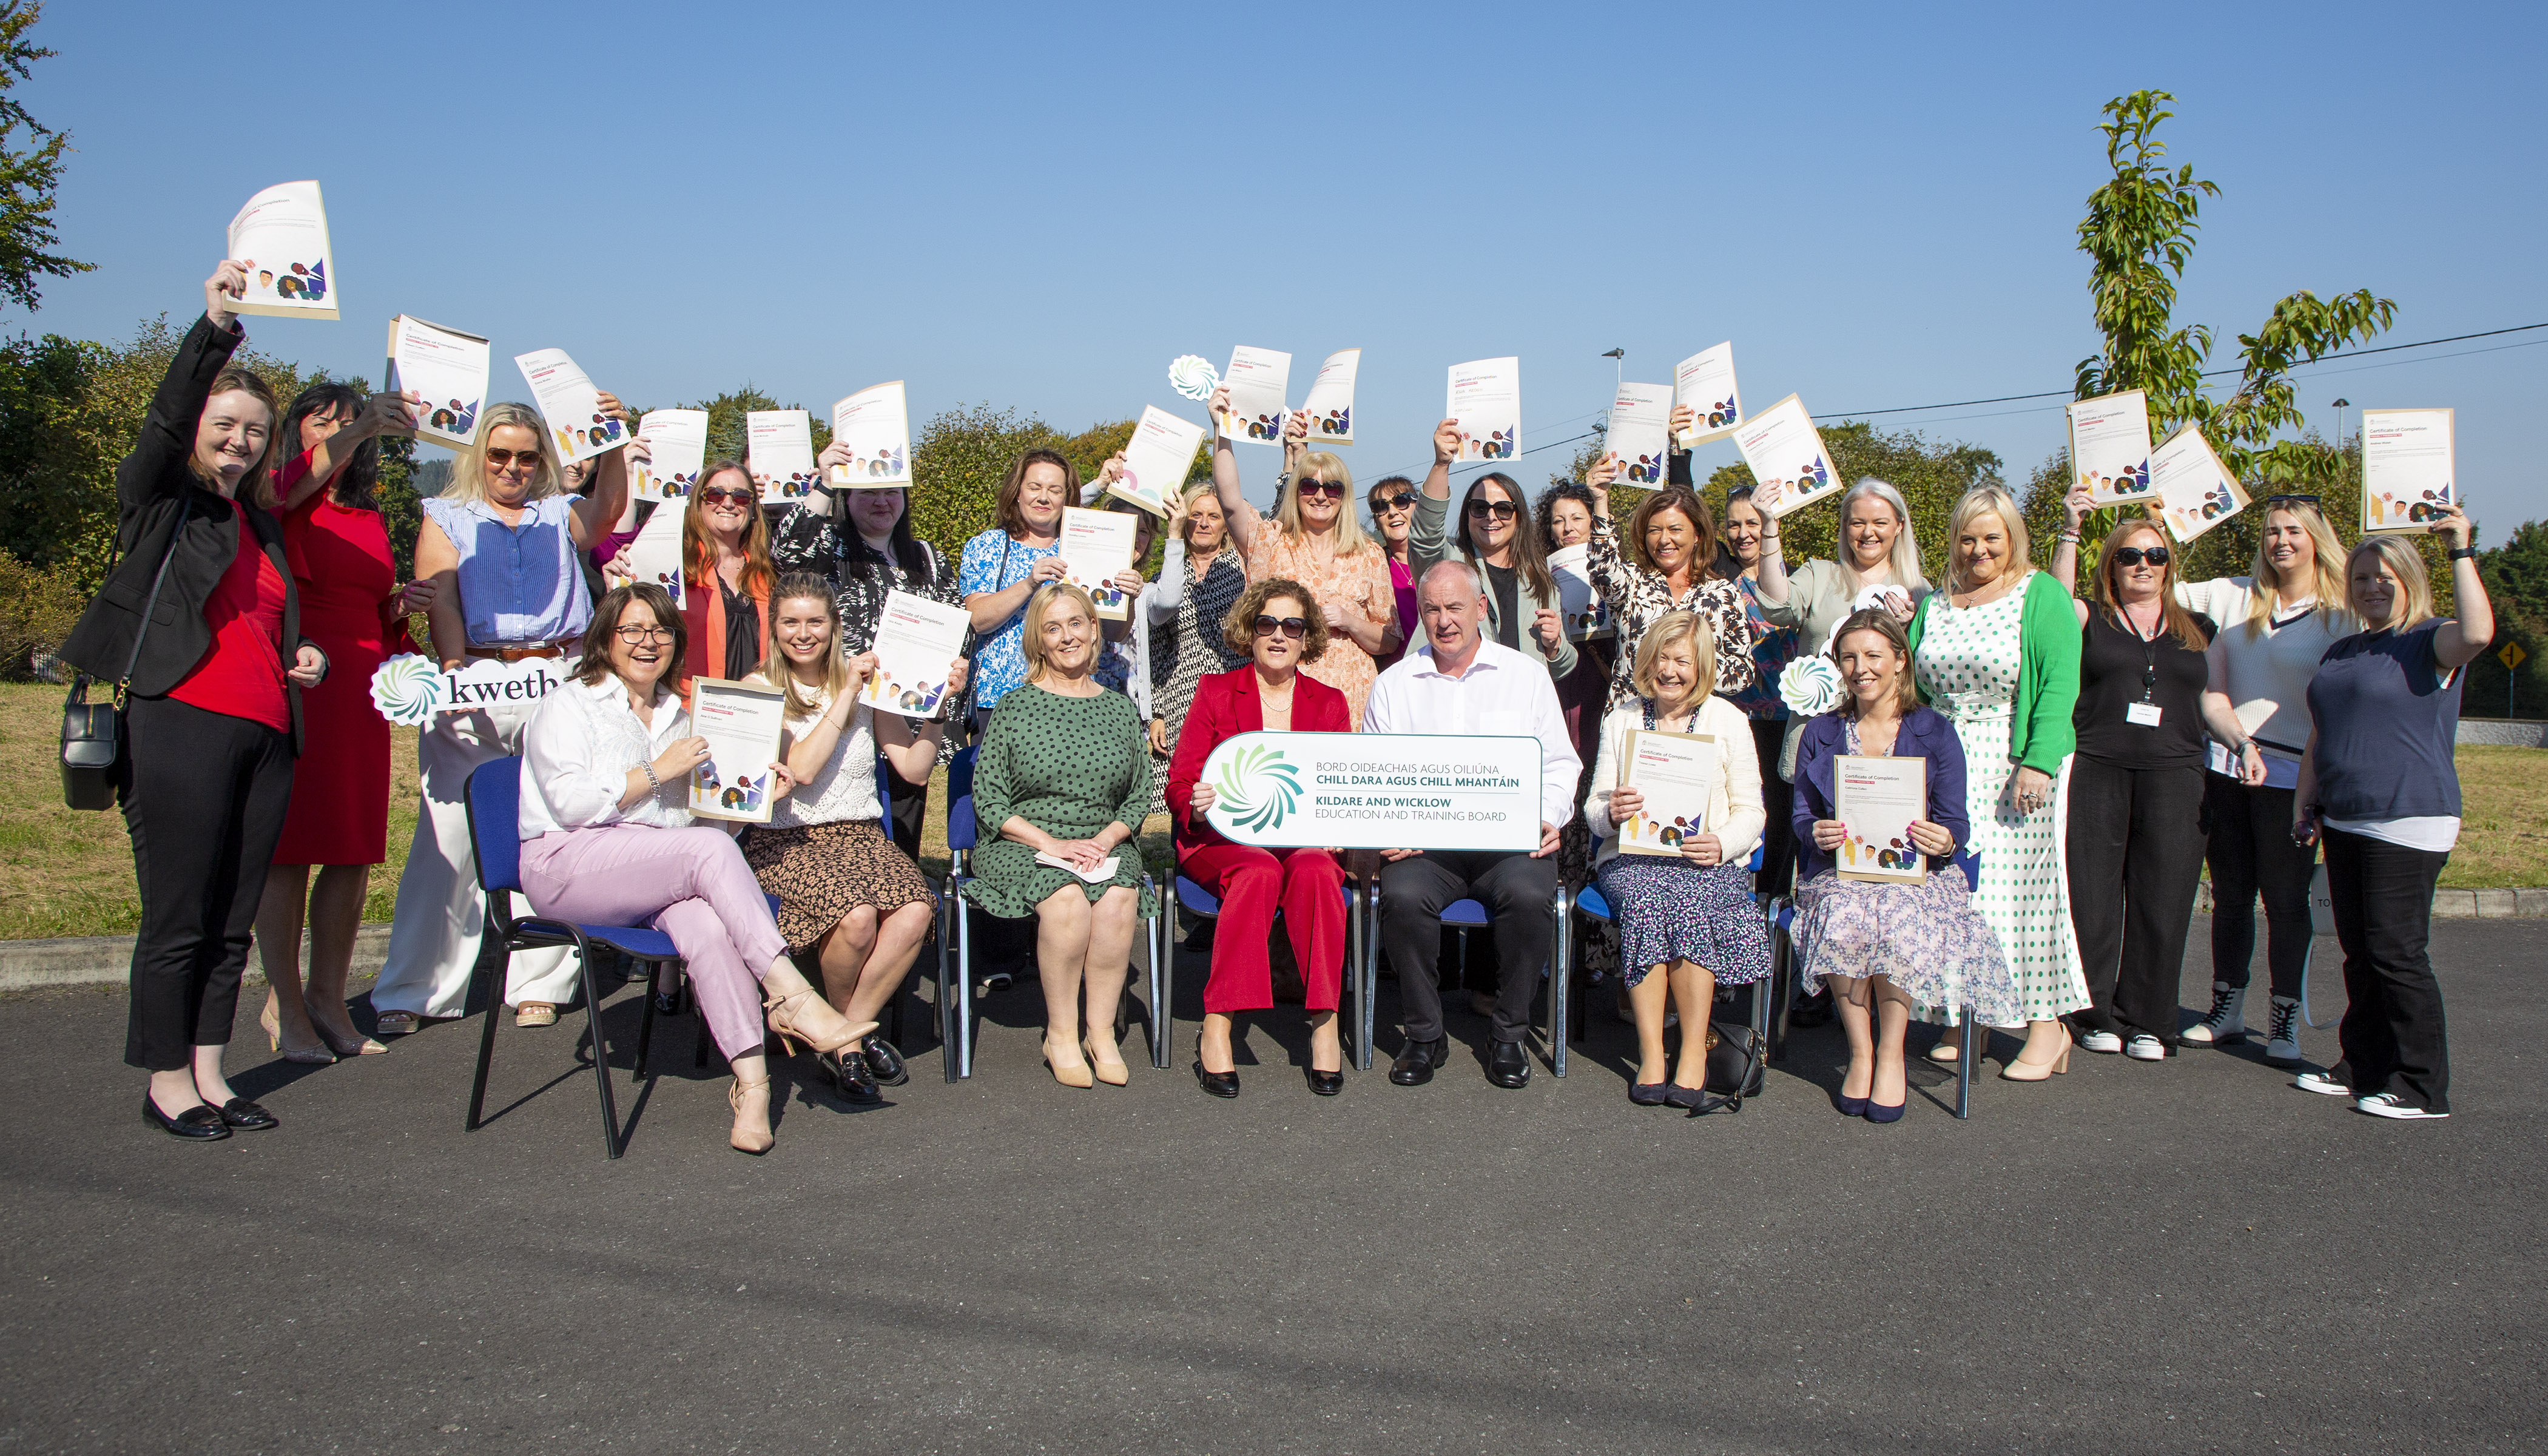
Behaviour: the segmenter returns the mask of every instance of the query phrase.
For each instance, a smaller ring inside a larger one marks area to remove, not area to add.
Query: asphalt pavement
[[[2250,1047],[2142,1064],[2082,1053],[2047,1085],[1996,1080],[2002,1038],[1961,1123],[1932,1069],[1898,1125],[1843,1119],[1828,1104],[1845,1056],[1836,1029],[1798,1033],[1761,1099],[1701,1120],[1626,1102],[1627,1028],[1599,1015],[1570,1076],[1502,1092],[1482,1078],[1483,1021],[1456,1013],[1454,1064],[1421,1090],[1389,1086],[1383,1056],[1332,1101],[1308,1094],[1298,1008],[1260,1017],[1241,1053],[1242,1097],[1210,1100],[1189,1074],[1203,964],[1182,957],[1172,1069],[1151,1072],[1131,1034],[1132,1087],[1064,1090],[1039,1066],[1033,990],[993,999],[975,1079],[949,1087],[930,1049],[885,1106],[850,1111],[800,1068],[787,1083],[775,1151],[757,1161],[727,1150],[723,1075],[690,1070],[687,1021],[667,1032],[623,1160],[604,1161],[578,1013],[543,1033],[501,1028],[488,1127],[461,1130],[477,1023],[434,1027],[381,1056],[315,1069],[270,1058],[244,1008],[233,1082],[282,1117],[281,1130],[187,1146],[141,1126],[139,1074],[121,1065],[122,993],[46,992],[0,999],[0,1104],[20,1109],[0,1164],[0,1451],[1215,1452],[2511,1451],[2540,1443],[2548,1180],[2538,1089],[2548,950],[2528,923],[2442,922],[2433,937],[2453,1024],[2454,1119],[2388,1123],[2294,1089]],[[624,1094],[639,1003],[631,989],[604,1007]],[[2202,921],[2184,974],[2188,1006],[2209,1001]],[[2320,995],[2336,1004],[2333,944],[2320,943]],[[2332,1029],[2305,1035],[2312,1058],[2332,1059]]]

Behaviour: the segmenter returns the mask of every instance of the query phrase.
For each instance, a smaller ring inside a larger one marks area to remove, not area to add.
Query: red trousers
[[[1282,912],[1306,992],[1306,1008],[1313,1012],[1337,1009],[1347,927],[1342,868],[1326,851],[1312,849],[1270,850],[1232,845],[1209,845],[1188,853],[1179,871],[1222,899],[1203,1006],[1208,1014],[1230,1014],[1273,1007],[1268,943],[1277,909]]]

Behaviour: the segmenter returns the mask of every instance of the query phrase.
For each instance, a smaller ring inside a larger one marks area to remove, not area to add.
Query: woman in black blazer
[[[180,1138],[208,1140],[278,1124],[271,1114],[229,1089],[222,1065],[266,870],[287,812],[300,726],[299,689],[324,677],[324,655],[300,637],[298,603],[267,478],[277,402],[267,385],[228,358],[244,337],[227,304],[245,292],[243,265],[225,259],[205,285],[206,314],[185,336],[118,477],[120,561],[62,649],[62,659],[107,683],[130,679],[121,801],[135,850],[141,918],[131,972],[127,1062],[151,1072],[143,1120]]]

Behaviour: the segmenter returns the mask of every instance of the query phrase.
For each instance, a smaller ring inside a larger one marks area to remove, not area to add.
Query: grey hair
[[[1906,500],[1894,486],[1876,477],[1861,477],[1845,490],[1837,505],[1842,539],[1836,543],[1835,555],[1843,583],[1853,597],[1863,589],[1845,537],[1851,501],[1862,497],[1871,497],[1885,502],[1895,513],[1901,526],[1887,559],[1891,584],[1908,592],[1918,592],[1928,586],[1922,573],[1918,544]]]
[[[1464,561],[1445,558],[1426,570],[1417,585],[1419,595],[1425,584],[1443,573],[1453,574],[1465,583],[1473,597],[1483,597],[1487,592],[1479,572],[1470,564]]]

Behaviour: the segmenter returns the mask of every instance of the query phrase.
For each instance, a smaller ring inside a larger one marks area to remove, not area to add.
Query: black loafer
[[[1318,1096],[1330,1097],[1338,1095],[1343,1088],[1344,1078],[1341,1070],[1322,1070],[1312,1067],[1307,1070],[1308,1087]]]
[[[879,1036],[870,1035],[863,1040],[862,1046],[867,1069],[878,1086],[900,1086],[908,1081],[907,1065],[896,1047]]]
[[[882,1100],[881,1093],[864,1055],[856,1050],[823,1056],[820,1061],[832,1078],[837,1093],[847,1101],[858,1104],[873,1104]]]
[[[1205,1069],[1199,1058],[1192,1063],[1198,1083],[1206,1092],[1216,1097],[1228,1099],[1237,1097],[1240,1091],[1239,1080],[1235,1068],[1226,1072],[1215,1072]]]
[[[143,1107],[144,1121],[171,1136],[186,1140],[217,1140],[230,1137],[230,1131],[219,1111],[206,1104],[199,1104],[171,1118],[160,1111],[146,1093]]]
[[[1438,1038],[1430,1041],[1409,1043],[1393,1062],[1389,1074],[1391,1082],[1403,1086],[1419,1086],[1430,1081],[1434,1070],[1447,1059],[1447,1038]]]
[[[1487,1072],[1488,1078],[1494,1085],[1508,1089],[1519,1089],[1526,1086],[1530,1078],[1530,1064],[1520,1043],[1495,1043],[1489,1059]]]
[[[274,1129],[280,1126],[279,1119],[258,1104],[243,1098],[234,1097],[219,1108],[219,1117],[230,1129],[242,1131],[257,1131]]]

